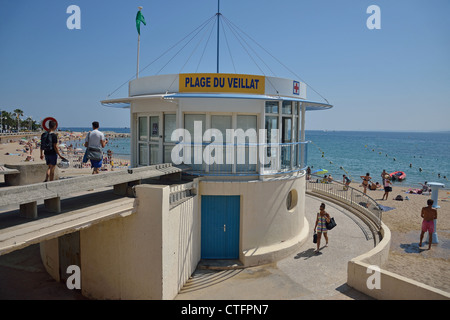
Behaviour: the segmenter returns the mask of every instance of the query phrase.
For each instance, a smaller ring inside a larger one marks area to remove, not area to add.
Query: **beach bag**
[[[326,223],[326,228],[329,230],[333,229],[337,224],[335,222],[334,217],[331,217],[330,220],[330,222]]]
[[[314,233],[313,238],[313,243],[317,243],[317,233]]]
[[[393,200],[402,201],[403,201],[403,197],[401,195],[397,195],[395,199]]]
[[[103,154],[101,149],[100,148],[92,147],[88,147],[85,154],[87,159],[93,160],[95,161],[99,161],[103,159]]]
[[[99,161],[103,159],[103,154],[101,149],[97,147],[90,147],[89,144],[90,133],[89,131],[87,140],[88,142],[88,146],[86,149],[85,154],[83,158],[83,163],[86,162],[87,162],[87,160]]]
[[[41,140],[42,150],[47,151],[51,151],[53,150],[53,146],[51,136],[52,135],[48,132],[44,132],[41,137]]]

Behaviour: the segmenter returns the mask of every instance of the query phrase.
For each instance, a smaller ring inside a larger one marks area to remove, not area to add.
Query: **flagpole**
[[[136,78],[139,78],[139,60],[140,44],[140,35],[138,35],[138,42],[137,57],[137,63]]]
[[[137,56],[137,63],[136,78],[139,78],[139,62],[140,46],[140,33],[138,33],[138,39]],[[139,6],[138,8],[140,12],[141,11],[143,7]]]

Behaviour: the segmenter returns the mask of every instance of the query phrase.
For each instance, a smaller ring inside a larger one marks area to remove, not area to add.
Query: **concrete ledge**
[[[300,234],[296,237],[292,239],[273,245],[245,250],[242,261],[245,268],[255,266],[271,263],[278,261],[288,256],[299,249],[309,238],[309,224],[306,218],[304,218],[304,226]]]
[[[66,179],[43,182],[47,166],[44,164],[27,164],[18,166],[19,170],[23,170],[14,176],[20,176],[24,179],[38,171],[45,168],[43,177],[38,179],[39,183],[6,187],[0,189],[0,206],[30,204],[36,201],[40,201],[44,200],[48,209],[54,212],[60,212],[61,208],[58,198],[69,196],[75,193],[92,189],[115,186],[116,193],[123,195],[132,195],[131,187],[136,184],[145,179],[154,178],[169,175],[178,174],[183,170],[168,164],[162,164],[112,172],[104,173],[96,175],[87,175]],[[34,215],[27,206],[22,206],[23,216],[30,216],[35,218]],[[25,180],[30,182],[31,180]]]
[[[49,166],[44,163],[26,162],[18,164],[5,164],[6,168],[18,171],[18,173],[12,174],[5,174],[5,183],[10,186],[16,186],[33,184],[45,181],[46,171]],[[59,179],[59,171],[57,165],[55,168],[55,180]]]
[[[83,209],[68,212],[55,216],[35,221],[4,229],[0,234],[0,255],[2,255],[27,246],[33,244],[59,237],[59,236],[79,230],[101,222],[116,218],[128,216],[134,212],[134,203],[135,199],[129,198],[123,198],[106,203],[93,206]]]

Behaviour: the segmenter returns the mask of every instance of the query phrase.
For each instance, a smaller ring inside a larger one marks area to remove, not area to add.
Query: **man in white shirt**
[[[100,148],[98,149],[104,148],[108,140],[107,140],[102,132],[98,130],[99,126],[99,122],[95,121],[91,124],[93,129],[86,137],[85,142],[85,147],[89,147]],[[102,167],[102,159],[98,161],[96,160],[90,159],[91,165],[93,169],[93,174],[98,174],[100,170],[98,169]]]

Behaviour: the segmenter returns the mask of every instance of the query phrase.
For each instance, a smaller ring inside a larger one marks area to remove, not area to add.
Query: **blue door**
[[[202,259],[239,259],[239,254],[240,206],[240,196],[202,196],[201,205],[201,253]]]

